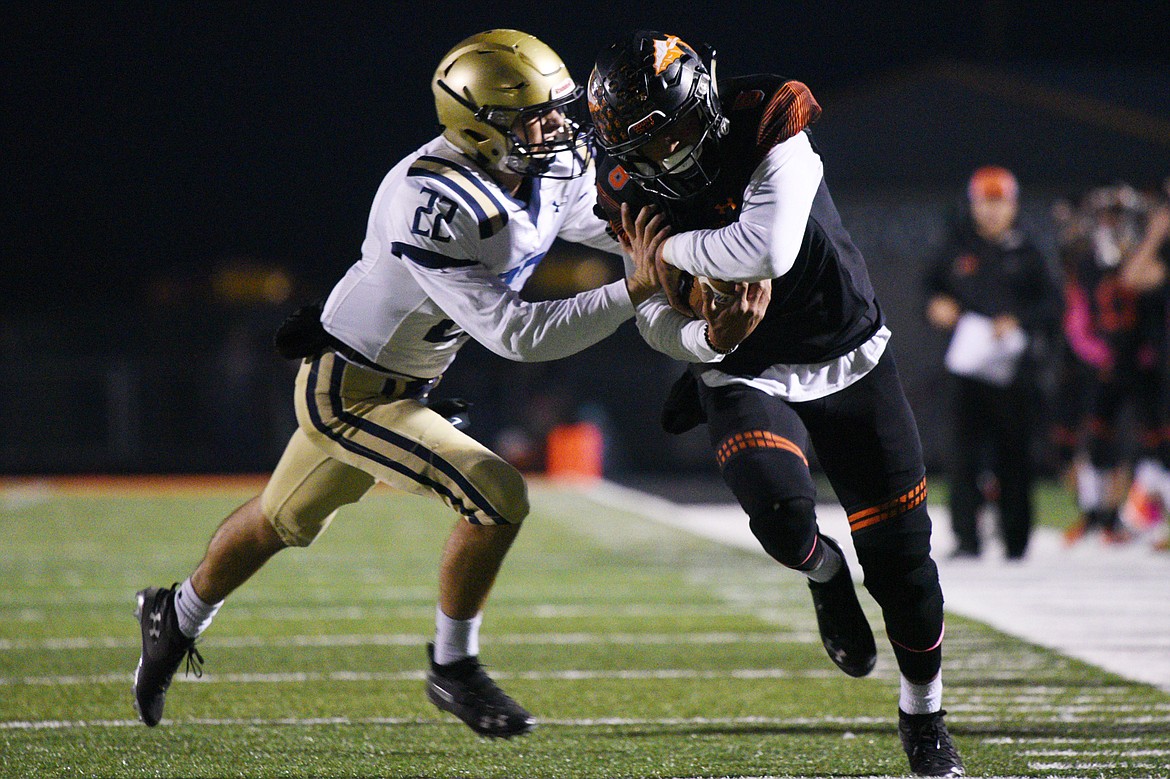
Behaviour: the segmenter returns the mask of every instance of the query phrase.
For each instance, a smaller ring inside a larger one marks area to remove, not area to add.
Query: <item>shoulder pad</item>
[[[436,156],[424,155],[415,160],[407,170],[407,177],[425,178],[442,184],[447,191],[458,199],[478,221],[480,239],[485,239],[500,231],[508,222],[508,210],[500,191],[485,184],[473,170],[451,160]]]
[[[757,147],[764,151],[796,135],[818,119],[821,113],[821,108],[806,85],[799,81],[789,80],[780,85],[769,97],[761,115],[756,138]]]

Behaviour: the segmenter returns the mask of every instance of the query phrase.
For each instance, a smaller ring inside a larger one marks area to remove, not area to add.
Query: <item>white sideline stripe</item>
[[[1086,704],[1082,703],[1070,704],[1053,704],[1038,703],[1023,705],[1011,705],[1012,714],[1060,712],[1070,714],[1141,712],[1170,712],[1170,704],[1161,703],[1151,704]],[[969,703],[947,704],[947,712],[994,711],[1003,709],[1000,705],[992,703],[973,704]]]
[[[518,645],[540,645],[639,644],[662,645],[688,644],[701,645],[718,645],[742,643],[820,643],[818,634],[805,631],[776,631],[756,633],[715,632],[705,633],[587,633],[493,634],[487,640],[493,644]],[[330,635],[252,636],[214,637],[199,640],[199,647],[249,648],[260,647],[424,646],[433,637],[428,634],[334,634]],[[0,651],[48,650],[57,651],[136,648],[140,646],[139,638],[103,636],[92,638],[34,639],[0,639]]]
[[[520,672],[493,671],[492,678],[537,681],[630,680],[693,679],[720,679],[835,678],[840,672],[829,669],[819,669],[795,671],[777,668],[707,670],[685,669],[528,671]],[[296,683],[322,681],[349,682],[385,681],[389,682],[425,680],[425,671],[393,672],[348,672],[226,673],[218,674],[204,673],[202,677],[176,676],[175,682],[206,684],[223,683]],[[127,683],[133,680],[133,672],[108,674],[13,677],[0,677],[0,686],[23,685],[48,686],[65,686],[110,683]]]
[[[433,596],[426,606],[346,606],[326,604],[291,606],[244,601],[242,597],[238,603],[234,598],[230,612],[234,620],[274,622],[337,620],[367,620],[371,618],[434,618]],[[512,605],[502,602],[493,605],[492,613],[515,615],[543,619],[613,617],[725,616],[728,610],[726,605],[649,604],[560,604]],[[78,605],[73,600],[49,603],[22,598],[19,604],[0,604],[0,619],[25,622],[44,622],[49,616],[41,609]],[[132,609],[123,590],[96,601],[90,605]],[[376,597],[364,596],[376,602]]]
[[[1154,685],[1170,693],[1170,598],[1166,598],[1166,582],[1170,572],[1170,557],[1152,550],[1147,539],[1111,547],[1092,537],[1068,549],[1057,531],[1041,527],[1034,532],[1026,560],[1017,564],[1002,561],[998,541],[990,538],[983,560],[950,560],[948,554],[955,545],[946,508],[931,504],[934,558],[938,565],[948,610],[985,623],[1006,633],[1107,670],[1128,679]],[[749,528],[739,505],[683,505],[604,481],[581,493],[596,501],[690,533],[763,555]],[[818,526],[839,541],[855,573],[859,571],[845,513],[838,505],[817,504]]]
[[[1038,763],[1028,762],[1028,767],[1035,770],[1048,771],[1056,770],[1063,771],[1082,771],[1086,770],[1101,771],[1116,768],[1115,763],[1109,763],[1077,762],[1076,763],[1066,762]],[[1126,766],[1127,769],[1151,769],[1165,767],[1154,763],[1131,763]]]
[[[549,633],[487,634],[485,643],[511,645],[588,645],[592,644],[653,645],[710,645],[770,643],[820,644],[819,634],[809,631],[786,631],[740,633],[730,632],[691,633]],[[199,648],[314,647],[405,646],[421,646],[432,640],[431,634],[345,634],[270,636],[213,636],[200,639]],[[0,639],[0,652],[31,651],[76,651],[98,649],[127,649],[140,647],[140,639],[133,636],[98,636],[34,639]],[[948,646],[977,649],[990,643],[978,637],[972,640],[948,639]]]
[[[1095,745],[1112,744],[1127,744],[1142,743],[1148,741],[1150,737],[1060,737],[1056,736],[1046,737],[1021,737],[1001,736],[984,738],[983,743],[988,744],[1003,745],[1032,743],[1041,744],[1091,744]]]

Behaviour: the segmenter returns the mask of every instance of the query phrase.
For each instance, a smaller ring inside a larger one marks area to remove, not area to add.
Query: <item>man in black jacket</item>
[[[928,319],[932,325],[953,332],[946,363],[952,377],[954,438],[950,472],[952,525],[958,541],[956,557],[977,557],[982,551],[976,516],[984,499],[979,480],[988,465],[995,478],[1000,530],[1008,559],[1021,559],[1026,552],[1032,525],[1030,439],[1036,394],[1027,355],[1029,344],[1054,324],[1060,298],[1044,257],[1031,240],[1017,229],[1018,183],[1010,171],[996,165],[977,169],[967,185],[971,219],[958,226],[931,263],[925,281]]]

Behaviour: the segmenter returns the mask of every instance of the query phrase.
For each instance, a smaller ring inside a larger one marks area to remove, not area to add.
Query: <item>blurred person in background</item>
[[[1008,560],[1020,560],[1026,553],[1033,523],[1031,434],[1038,403],[1033,348],[1054,328],[1060,305],[1058,290],[1045,258],[1033,241],[1017,228],[1020,190],[1015,176],[1004,167],[988,166],[977,169],[967,183],[967,217],[957,226],[930,263],[924,280],[927,319],[933,326],[952,333],[946,360],[949,373],[953,436],[949,475],[951,521],[958,545],[951,556],[977,558],[983,550],[977,516],[986,499],[998,505],[999,532]],[[989,490],[979,482],[989,463],[994,482]]]
[[[1061,245],[1062,265],[1066,270],[1063,330],[1070,354],[1090,369],[1083,373],[1087,385],[1076,388],[1085,398],[1084,418],[1079,433],[1083,452],[1076,462],[1075,485],[1080,519],[1066,531],[1066,542],[1074,544],[1090,532],[1098,532],[1108,544],[1128,541],[1130,534],[1122,523],[1120,510],[1127,490],[1127,462],[1134,461],[1132,488],[1141,493],[1133,498],[1155,498],[1163,504],[1170,499],[1170,443],[1166,439],[1168,430],[1166,393],[1167,333],[1166,263],[1163,253],[1170,230],[1170,214],[1164,198],[1142,194],[1127,184],[1095,188],[1085,196],[1076,214],[1071,216],[1081,226],[1066,230],[1067,240]],[[1133,431],[1122,425],[1125,408],[1132,408]]]

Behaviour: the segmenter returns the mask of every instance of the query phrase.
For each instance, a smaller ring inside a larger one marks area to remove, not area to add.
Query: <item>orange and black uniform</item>
[[[1066,280],[1066,337],[1073,352],[1091,369],[1084,372],[1089,386],[1081,388],[1085,402],[1087,454],[1093,467],[1105,470],[1118,466],[1126,453],[1117,435],[1118,422],[1126,405],[1131,405],[1137,431],[1137,456],[1170,462],[1170,402],[1167,398],[1167,295],[1165,287],[1149,294],[1137,294],[1121,284],[1119,267],[1104,266],[1088,245],[1075,246],[1068,251],[1069,276]],[[1106,527],[1117,524],[1115,515],[1095,519]],[[1077,320],[1085,324],[1079,328],[1072,326]]]
[[[989,466],[998,481],[999,527],[1007,558],[1015,560],[1024,556],[1033,526],[1031,440],[1032,420],[1038,400],[1034,378],[1034,366],[1026,356],[1009,385],[1002,386],[966,376],[950,375],[954,439],[950,469],[952,523],[960,554],[979,555],[981,548],[976,516],[983,499],[978,481],[982,471]],[[925,296],[946,295],[956,300],[961,310],[993,318],[1003,315],[1014,315],[1032,342],[1054,330],[1060,298],[1043,254],[1025,234],[1013,230],[1000,244],[981,238],[968,222],[957,227],[931,260],[924,280]]]
[[[800,571],[807,565],[816,543],[815,486],[807,461],[811,445],[850,520],[854,545],[865,574],[865,585],[882,607],[888,633],[903,674],[912,681],[930,680],[940,671],[943,605],[935,564],[930,557],[930,520],[926,509],[923,459],[916,424],[904,396],[891,351],[884,350],[876,364],[852,383],[811,399],[792,400],[749,383],[779,366],[812,366],[833,361],[889,335],[862,256],[846,231],[823,178],[814,197],[794,266],[772,282],[772,298],[762,322],[731,354],[715,366],[693,364],[675,386],[664,410],[664,424],[675,433],[704,420],[723,477],[748,515],[753,533],[773,559]],[[599,211],[619,230],[618,203],[627,202],[635,209],[653,202],[665,211],[675,232],[725,227],[738,219],[753,176],[771,148],[802,132],[820,112],[804,84],[764,74],[720,82],[721,105],[730,128],[717,147],[719,174],[710,186],[685,201],[662,198],[641,188],[613,159],[601,158],[598,165]],[[709,372],[714,368],[721,378],[712,384]]]

